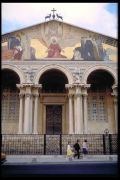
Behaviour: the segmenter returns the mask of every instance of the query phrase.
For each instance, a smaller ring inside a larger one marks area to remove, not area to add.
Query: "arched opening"
[[[111,74],[104,70],[96,70],[92,72],[91,72],[87,79],[87,83],[90,84],[91,84],[91,86],[88,90],[88,120],[89,128],[91,129],[92,133],[104,133],[104,130],[107,129],[112,133],[114,132],[114,129],[112,125],[114,123],[113,121],[114,117],[112,96],[111,97],[112,90],[112,86],[115,82],[114,83],[114,79]],[[93,130],[96,129],[96,131]]]
[[[19,114],[19,91],[15,85],[20,83],[20,79],[18,75],[13,71],[8,69],[3,69],[2,72],[2,133],[5,134],[13,134],[18,132],[18,128]]]
[[[66,84],[68,84],[68,81],[66,77],[61,71],[57,70],[49,70],[44,73],[43,74],[40,79],[39,82],[39,84],[42,84],[42,92],[47,93],[64,93],[66,92],[65,85]]]
[[[41,113],[43,127],[44,131],[43,133],[50,134],[62,134],[63,130],[62,131],[64,124],[63,119],[66,119],[64,118],[65,114],[65,110],[64,109],[66,105],[66,98],[67,94],[65,86],[65,84],[68,84],[68,80],[64,73],[59,70],[55,69],[51,69],[53,70],[48,70],[44,72],[41,76],[39,80],[39,84],[42,84],[42,89],[40,95],[41,98],[40,103],[41,109],[40,113]]]
[[[96,92],[107,92],[112,90],[112,85],[114,84],[114,80],[112,76],[110,75],[112,74],[110,74],[104,70],[97,70],[93,71],[88,77],[87,82],[89,84],[91,84],[91,86],[89,90],[89,91]]]

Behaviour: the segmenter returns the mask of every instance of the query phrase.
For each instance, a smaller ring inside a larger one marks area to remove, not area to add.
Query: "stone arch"
[[[35,84],[38,84],[39,82],[39,80],[42,74],[48,70],[52,70],[53,69],[58,70],[62,72],[63,72],[63,74],[67,77],[69,84],[73,84],[73,77],[71,72],[66,68],[62,66],[53,64],[51,65],[49,65],[45,66],[38,70],[38,72],[35,78]]]
[[[111,68],[107,66],[96,66],[98,65],[94,66],[91,68],[87,69],[82,79],[82,82],[86,84],[87,84],[87,79],[88,77],[91,73],[92,72],[96,70],[104,70],[110,73],[112,76],[114,80],[115,85],[117,82],[117,76],[114,70]]]
[[[25,78],[23,74],[20,70],[21,69],[19,69],[16,67],[12,65],[6,64],[5,63],[2,67],[2,69],[6,69],[14,71],[19,77],[20,78],[20,82],[21,84],[25,82]]]

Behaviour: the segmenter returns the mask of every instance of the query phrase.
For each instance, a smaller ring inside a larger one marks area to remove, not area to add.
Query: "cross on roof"
[[[54,8],[50,11],[53,11],[53,16],[52,14],[53,20],[55,18],[55,14],[54,13],[56,10]]]
[[[53,16],[54,14],[54,13],[56,10],[54,8],[50,11],[53,11]]]

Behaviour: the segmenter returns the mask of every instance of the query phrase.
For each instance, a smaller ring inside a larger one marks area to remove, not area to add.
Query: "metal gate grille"
[[[88,143],[88,154],[94,154],[92,155],[101,154],[117,154],[118,143],[117,134],[106,134],[108,135],[102,134],[91,134],[63,135],[43,135],[38,134],[34,135],[35,134],[30,135],[20,134],[2,134],[2,152],[13,155],[16,154],[20,155],[21,154],[26,154],[50,155],[64,155],[66,154],[68,141],[70,141],[71,145],[75,145],[74,144],[78,138],[79,139],[81,148],[82,150],[82,142],[85,140],[83,139],[87,139]]]
[[[46,135],[46,153],[44,154],[51,155],[53,154],[56,155],[60,154],[60,135]]]

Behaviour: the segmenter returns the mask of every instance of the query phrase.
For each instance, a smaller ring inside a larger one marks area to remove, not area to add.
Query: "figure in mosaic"
[[[51,43],[48,48],[48,53],[47,58],[66,58],[66,56],[62,55],[61,52],[62,50],[60,46],[57,42],[57,38],[56,37],[52,37],[51,39]]]
[[[22,58],[23,50],[21,46],[15,46],[13,50],[13,58],[17,60],[20,60]]]

